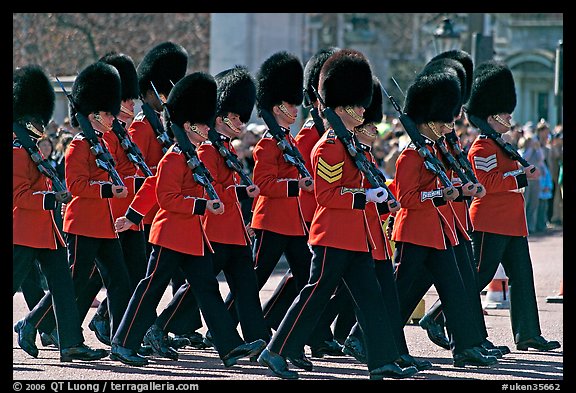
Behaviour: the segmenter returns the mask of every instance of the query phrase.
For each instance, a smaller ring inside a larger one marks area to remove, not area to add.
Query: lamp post
[[[435,50],[437,54],[451,50],[460,48],[460,33],[456,31],[452,22],[450,18],[445,17],[442,22],[433,33]]]

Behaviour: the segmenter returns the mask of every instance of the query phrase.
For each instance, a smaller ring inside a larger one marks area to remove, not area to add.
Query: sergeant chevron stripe
[[[476,169],[485,171],[487,172],[497,167],[497,162],[496,153],[485,158],[483,157],[476,156],[474,157],[474,161]]]
[[[342,178],[342,176],[344,161],[341,162],[334,165],[327,164],[322,158],[319,158],[317,169],[317,174],[323,179],[329,183],[332,183]]]

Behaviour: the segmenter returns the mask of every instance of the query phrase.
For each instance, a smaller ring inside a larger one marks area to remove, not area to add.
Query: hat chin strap
[[[225,117],[221,119],[233,132],[233,133],[237,135],[240,134],[241,131],[242,130],[236,127],[235,127],[231,120],[227,117]]]
[[[42,137],[43,135],[43,128],[42,130],[38,130],[31,122],[26,122],[25,125],[28,130],[38,137]]]
[[[349,106],[345,106],[344,109],[348,115],[349,115],[355,120],[361,123],[365,122],[364,121],[364,118],[356,113],[353,108],[354,107]]]
[[[296,117],[295,117],[289,113],[287,109],[284,105],[285,104],[279,104],[278,107],[282,113],[290,119],[292,120],[296,120]]]
[[[507,122],[498,115],[492,115],[492,118],[497,122],[503,126],[507,128],[511,128],[511,123]]]

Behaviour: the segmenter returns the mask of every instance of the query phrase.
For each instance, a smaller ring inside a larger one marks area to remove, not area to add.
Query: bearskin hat
[[[184,77],[186,73],[188,62],[188,53],[184,47],[178,44],[170,42],[164,42],[151,49],[144,57],[137,68],[137,72],[139,83],[140,93],[143,94],[152,88],[150,83],[152,81],[158,93],[167,96],[170,92],[174,84]]]
[[[186,76],[178,81],[172,89],[167,99],[166,105],[170,113],[172,122],[180,126],[189,121],[192,124],[196,123],[212,125],[216,112],[217,86],[216,82],[211,75],[203,72],[195,72]]]
[[[284,101],[290,104],[299,105],[303,102],[303,67],[299,58],[292,54],[285,51],[281,51],[274,54],[265,60],[258,71],[256,80],[257,86],[257,106],[258,110],[264,109],[270,111],[273,106],[281,104]]]
[[[383,118],[383,106],[382,108],[383,100],[381,84],[379,80],[376,76],[373,76],[373,90],[372,99],[370,105],[366,108],[363,115],[364,119],[364,124],[372,123],[376,124],[381,122]]]
[[[329,48],[321,49],[312,56],[305,65],[304,72],[304,89],[307,94],[304,97],[304,105],[308,107],[313,104],[309,100],[309,98],[313,99],[315,98],[315,94],[311,87],[313,87],[318,91],[320,72],[323,65],[327,59],[340,48],[331,47]]]
[[[245,66],[236,65],[232,68],[221,72],[215,76],[217,87],[217,116],[226,116],[229,112],[238,114],[242,123],[248,123],[256,101],[256,86],[253,77]]]
[[[366,57],[361,52],[351,49],[343,49],[336,52],[327,59],[321,69],[319,80],[319,92],[327,106],[333,108],[340,106],[362,106],[365,108],[369,106],[372,98],[373,83],[371,67]]]
[[[478,65],[475,70],[474,74],[470,97],[466,107],[467,113],[474,115],[485,120],[488,116],[500,113],[512,113],[516,106],[516,96],[514,79],[511,71],[505,63],[499,61],[491,60]]]
[[[49,78],[41,67],[37,65],[27,65],[13,71],[13,121],[25,121],[34,120],[40,122],[44,125],[47,125],[52,117],[55,106],[55,94]]]
[[[435,122],[442,122],[451,123],[459,113],[461,106],[461,87],[457,72],[451,68],[447,68],[441,72],[439,72],[433,68],[421,72],[410,86],[407,91],[405,103],[403,111],[417,124],[426,123],[430,121]]]
[[[473,60],[470,54],[462,50],[455,49],[440,53],[431,60],[432,61],[445,58],[452,59],[457,61],[463,66],[466,73],[466,82],[465,86],[466,92],[462,98],[462,102],[465,103],[468,101],[470,94],[472,84],[473,76]]]
[[[109,64],[99,61],[88,66],[79,73],[74,82],[71,94],[73,102],[80,113],[86,116],[99,111],[108,112],[115,116],[119,113],[121,104],[121,81],[119,72],[115,67]],[[76,112],[70,105],[70,113],[71,125],[78,128],[79,124],[75,117]]]
[[[133,59],[129,56],[125,54],[113,52],[111,52],[104,55],[100,60],[115,67],[119,72],[121,79],[121,100],[124,101],[132,99],[137,99],[139,96],[139,89],[137,71]]]
[[[467,85],[468,81],[467,74],[465,69],[461,63],[455,60],[447,58],[441,58],[434,60],[430,61],[424,68],[421,72],[428,73],[441,72],[445,72],[447,68],[451,68],[455,70],[458,76],[460,82],[461,92],[461,96],[462,100],[461,105],[465,104],[464,97],[467,96]]]

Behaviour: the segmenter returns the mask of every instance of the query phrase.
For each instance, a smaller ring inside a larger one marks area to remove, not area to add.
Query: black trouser
[[[409,353],[405,337],[404,330],[405,323],[401,317],[400,305],[394,275],[394,269],[392,261],[388,260],[375,260],[375,271],[377,279],[381,289],[382,297],[388,310],[388,314],[394,331],[394,336],[396,345],[400,354],[407,354]],[[355,337],[362,341],[364,336],[359,324],[357,322],[352,329],[350,335]]]
[[[473,308],[473,312],[475,323],[483,338],[486,339],[488,335],[484,318],[480,295],[480,289],[478,285],[478,278],[475,264],[473,259],[472,250],[472,242],[464,238],[462,234],[458,231],[458,236],[459,244],[453,248],[457,263],[470,303]],[[444,326],[445,320],[441,299],[438,299],[429,309],[426,314],[438,323]]]
[[[20,286],[21,291],[23,295],[29,310],[32,310],[40,301],[46,293],[42,285],[43,275],[41,271],[37,262],[35,261],[32,265],[28,274],[22,282]]]
[[[296,286],[299,291],[306,284],[310,273],[310,262],[312,255],[308,246],[306,236],[294,236],[284,235],[265,230],[255,230],[254,253],[254,269],[256,274],[259,291],[265,285],[275,268],[282,254],[285,255],[293,275],[296,281]],[[230,292],[226,299],[226,304],[229,309],[234,312],[235,319],[238,320],[237,316],[232,306],[234,301],[234,295]]]
[[[313,257],[308,284],[301,291],[294,301],[268,346],[270,350],[286,357],[299,357],[300,353],[330,298],[342,280],[349,291],[357,307],[357,318],[365,335],[368,363],[368,369],[372,370],[394,361],[399,355],[392,332],[392,327],[389,317],[374,270],[374,264],[370,252],[358,252],[319,246],[313,246]]]
[[[500,263],[502,265],[508,278],[510,294],[510,315],[513,334],[516,343],[541,335],[538,311],[536,298],[532,265],[527,237],[519,236],[511,236],[475,231],[472,236],[475,263],[478,269],[478,276],[479,288],[484,289],[492,280]]]
[[[66,258],[66,248],[60,247],[55,250],[34,248],[17,245],[13,245],[13,296],[28,275],[36,260],[38,260],[46,279],[49,290],[24,319],[38,330],[38,324],[44,315],[51,314],[58,326],[60,348],[68,348],[84,342],[77,306],[75,302],[74,287]]]
[[[222,300],[218,282],[215,276],[212,261],[212,255],[208,253],[203,256],[195,256],[178,252],[167,248],[154,245],[147,268],[146,277],[139,282],[133,294],[118,330],[112,339],[112,343],[135,350],[139,348],[147,329],[156,321],[156,309],[176,269],[181,268],[199,304],[200,309],[213,336],[214,344],[221,358],[243,342],[237,331],[234,323]]]
[[[129,230],[119,233],[119,238],[125,262],[129,277],[128,288],[130,295],[135,288],[136,284],[145,276],[147,263],[145,251],[146,244],[144,232]],[[78,306],[81,318],[83,321],[89,310],[94,299],[98,294],[102,286],[102,280],[95,263],[90,273],[90,278],[85,290],[82,295],[78,297]],[[108,318],[108,301],[106,296],[100,304],[96,312],[104,318]]]
[[[458,353],[466,349],[477,346],[484,341],[475,324],[475,317],[467,295],[466,289],[461,277],[453,250],[451,246],[444,250],[427,247],[404,242],[396,242],[394,258],[396,269],[395,276],[402,320],[405,325],[419,302],[430,288],[433,283],[443,304],[448,327],[451,334],[451,347],[453,353]]]
[[[68,255],[68,261],[70,265],[76,298],[89,298],[91,302],[94,297],[87,293],[90,277],[94,275],[94,263],[99,272],[107,294],[111,328],[111,335],[115,332],[128,303],[131,292],[128,285],[129,281],[129,275],[123,257],[122,249],[118,238],[107,239],[88,237],[79,235],[67,234],[66,238]],[[50,333],[56,327],[54,319],[47,313],[39,323],[39,330],[46,333]]]
[[[249,245],[236,245],[211,242],[214,252],[212,258],[215,277],[223,271],[230,290],[235,299],[234,305],[239,319],[245,342],[251,342],[261,338],[268,343],[270,337],[270,332],[264,320],[261,307],[255,273],[253,267],[252,251]],[[198,304],[190,290],[190,285],[186,283],[178,291],[170,303],[158,317],[156,324],[166,331],[174,331],[173,324],[179,325],[179,320],[189,319],[190,310]]]

